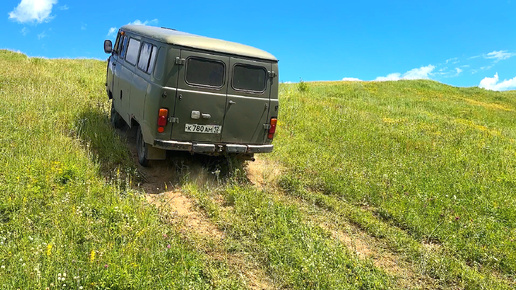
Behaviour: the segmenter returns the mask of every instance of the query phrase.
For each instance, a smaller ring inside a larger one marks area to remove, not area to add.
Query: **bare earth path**
[[[190,239],[199,249],[213,259],[224,261],[237,276],[243,277],[245,285],[251,289],[272,289],[276,288],[271,278],[266,274],[265,270],[251,261],[244,255],[237,253],[228,253],[224,246],[226,235],[206,214],[196,199],[183,192],[179,184],[186,179],[193,180],[198,183],[217,183],[217,172],[211,172],[205,168],[207,158],[178,153],[164,161],[153,161],[150,167],[138,167],[143,180],[138,186],[147,193],[146,198],[148,202],[155,205],[165,214],[172,217],[170,221],[174,226],[178,227],[186,239]],[[439,288],[438,283],[429,277],[417,272],[412,265],[397,254],[388,249],[383,242],[370,236],[352,224],[329,213],[320,214],[318,209],[314,210],[313,206],[302,201],[285,195],[276,187],[278,178],[281,172],[280,166],[258,157],[255,162],[247,162],[246,171],[247,180],[260,189],[275,195],[275,199],[288,203],[294,203],[309,219],[318,223],[320,227],[331,233],[331,236],[353,252],[361,259],[370,259],[375,266],[396,278],[398,288],[415,288],[432,289]],[[133,160],[137,164],[135,141],[130,130],[120,133],[128,139],[129,148],[133,156]],[[213,200],[222,207],[222,201]]]

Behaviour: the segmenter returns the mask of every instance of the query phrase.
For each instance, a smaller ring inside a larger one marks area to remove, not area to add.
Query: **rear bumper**
[[[235,154],[244,154],[265,153],[269,153],[273,151],[273,144],[261,145],[253,145],[231,144],[223,144],[201,143],[183,142],[179,141],[161,140],[154,140],[154,146],[158,148],[169,150],[187,151],[192,153],[213,154],[222,154],[226,153]]]

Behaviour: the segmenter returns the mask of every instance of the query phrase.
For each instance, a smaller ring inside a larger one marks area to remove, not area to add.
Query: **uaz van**
[[[108,39],[104,43],[104,51],[112,55],[108,58],[106,85],[107,96],[112,99],[111,122],[116,128],[126,124],[131,127],[138,126],[136,139],[139,162],[146,167],[149,160],[165,159],[167,150],[177,150],[210,155],[238,155],[246,159],[252,159],[255,153],[267,153],[273,150],[272,140],[275,134],[278,112],[278,60],[268,52],[252,47],[236,43],[194,35],[170,29],[138,25],[127,25],[120,28],[114,46]]]

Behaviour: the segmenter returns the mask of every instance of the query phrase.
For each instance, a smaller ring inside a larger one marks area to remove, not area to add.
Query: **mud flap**
[[[148,152],[148,157],[146,157],[150,160],[165,160],[166,158],[166,150],[158,148],[149,145],[147,146]]]

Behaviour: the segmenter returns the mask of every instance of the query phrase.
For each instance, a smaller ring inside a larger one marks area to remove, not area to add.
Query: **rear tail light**
[[[273,139],[276,129],[277,122],[277,118],[271,118],[270,123],[270,125],[268,133],[268,139]]]
[[[167,123],[168,113],[168,109],[162,108],[159,111],[158,119],[157,124],[158,122],[158,131],[159,133],[163,133],[165,129],[164,127],[165,127]]]

